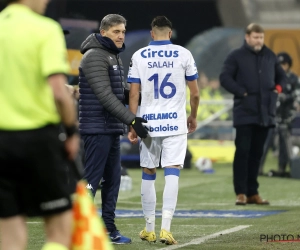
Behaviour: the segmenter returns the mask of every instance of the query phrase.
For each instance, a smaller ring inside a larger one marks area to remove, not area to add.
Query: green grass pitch
[[[177,210],[236,210],[240,211],[249,210],[267,211],[280,210],[287,210],[284,212],[259,218],[173,218],[171,231],[178,242],[177,246],[167,246],[160,243],[150,244],[139,239],[138,232],[143,229],[145,224],[143,218],[117,218],[116,223],[121,233],[132,238],[132,244],[128,245],[115,246],[115,249],[129,250],[167,249],[210,250],[229,250],[242,249],[246,250],[267,249],[300,249],[300,242],[268,242],[260,240],[261,235],[291,235],[295,236],[300,235],[300,180],[270,177],[259,177],[260,187],[259,191],[262,197],[267,199],[271,202],[271,206],[260,206],[254,205],[234,206],[235,198],[232,183],[232,169],[231,164],[214,164],[215,174],[202,174],[195,168],[181,170]],[[129,169],[128,171],[133,180],[132,191],[120,191],[117,209],[141,210],[140,195],[141,169]],[[39,219],[32,218],[28,223],[29,233],[29,250],[40,250],[44,242],[43,225]],[[157,197],[157,211],[162,208],[162,195],[164,183],[163,171],[159,168],[156,183]],[[277,159],[269,155],[263,172],[277,168]],[[238,231],[221,235],[222,231],[244,225],[250,226]],[[156,233],[159,237],[161,218],[156,218]],[[96,204],[100,204],[100,195],[96,194]],[[209,237],[215,233],[215,237]]]

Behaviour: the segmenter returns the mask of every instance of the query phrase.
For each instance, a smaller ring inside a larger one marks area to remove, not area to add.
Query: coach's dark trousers
[[[257,180],[261,157],[262,157],[264,145],[266,140],[269,128],[255,125],[245,125],[241,126],[236,126],[236,137],[235,142],[236,148],[233,165],[233,176],[234,188],[236,195],[240,194],[244,194],[250,196],[258,194],[258,189],[259,185]]]
[[[83,135],[82,137],[84,142],[85,158],[85,172],[84,177],[91,186],[93,195],[95,196],[97,188],[102,177],[103,176],[101,193],[102,203],[102,216],[108,232],[112,232],[116,229],[115,222],[115,209],[119,191],[121,174],[120,151],[120,135]]]

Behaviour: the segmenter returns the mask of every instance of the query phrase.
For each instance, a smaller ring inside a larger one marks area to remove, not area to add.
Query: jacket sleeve
[[[226,90],[234,95],[239,97],[243,97],[244,93],[246,93],[246,91],[243,87],[239,86],[235,79],[238,69],[238,63],[235,58],[233,53],[230,53],[226,59],[223,65],[222,70],[220,76],[220,83]]]
[[[117,118],[122,122],[128,125],[135,119],[135,115],[131,111],[125,107],[121,101],[115,95],[112,90],[108,71],[109,69],[109,65],[106,59],[98,52],[92,49],[86,53],[82,61],[81,66],[89,85],[97,97],[102,106],[112,115]]]

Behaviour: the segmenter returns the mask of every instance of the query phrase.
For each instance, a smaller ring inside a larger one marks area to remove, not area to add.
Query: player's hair
[[[154,28],[154,27],[161,28],[170,27],[168,28],[172,29],[172,24],[171,22],[167,17],[163,16],[158,16],[154,18],[151,24],[151,27]]]
[[[264,29],[262,28],[263,27],[255,23],[252,23],[248,25],[245,31],[245,33],[249,35],[253,32],[258,33],[264,33]]]
[[[126,27],[126,20],[123,16],[116,14],[108,14],[102,19],[99,30],[107,30],[113,26],[121,24],[124,24]]]

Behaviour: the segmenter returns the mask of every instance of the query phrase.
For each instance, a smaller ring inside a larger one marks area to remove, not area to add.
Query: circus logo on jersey
[[[141,55],[143,58],[147,58],[164,57],[173,57],[175,58],[179,56],[179,52],[178,50],[172,51],[174,50],[165,50],[153,51],[149,48],[141,51]]]

